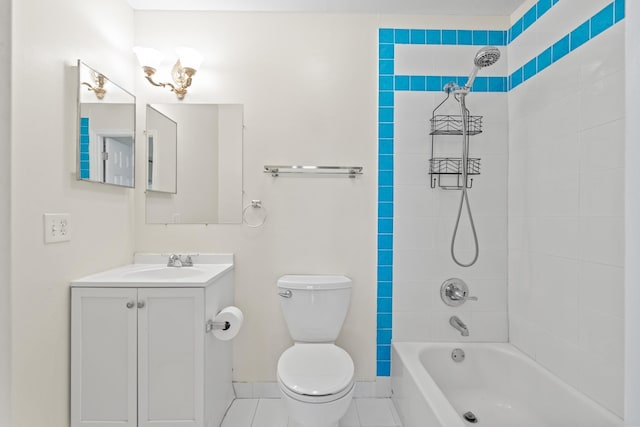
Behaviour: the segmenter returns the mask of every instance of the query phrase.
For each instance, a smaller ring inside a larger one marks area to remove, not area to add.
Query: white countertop
[[[200,254],[192,255],[194,265],[190,267],[166,267],[168,255],[160,254],[135,254],[134,263],[83,277],[70,282],[72,287],[206,287],[233,269],[233,254]]]

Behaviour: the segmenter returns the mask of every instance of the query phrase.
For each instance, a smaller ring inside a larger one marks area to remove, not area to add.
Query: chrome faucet
[[[167,265],[169,267],[178,267],[178,268],[183,266],[183,264],[180,256],[175,254],[171,254],[169,257]]]
[[[469,332],[468,328],[465,323],[460,320],[457,316],[452,316],[449,321],[452,327],[453,327],[460,332],[462,336],[469,336]]]
[[[183,259],[181,255],[173,254],[172,253],[169,257],[167,265],[169,267],[189,267],[193,266],[193,261],[191,255],[187,255],[185,259]]]

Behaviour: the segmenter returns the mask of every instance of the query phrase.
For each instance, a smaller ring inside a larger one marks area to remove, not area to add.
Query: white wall
[[[69,425],[69,281],[80,276],[131,262],[133,250],[133,190],[76,181],[76,62],[79,57],[132,92],[133,60],[131,49],[133,42],[133,14],[124,0],[110,2],[108,7],[98,0],[64,0],[53,2],[23,0],[13,2],[12,79],[11,162],[14,166],[11,173],[12,343],[12,365],[13,417],[15,427],[65,427]],[[67,212],[71,214],[72,241],[68,243],[43,245],[43,212]]]
[[[136,224],[138,251],[234,252],[236,256],[236,302],[246,313],[244,329],[234,341],[234,379],[238,381],[274,381],[278,357],[291,343],[280,309],[276,288],[277,277],[289,273],[336,273],[349,275],[354,281],[350,311],[338,342],[353,356],[358,380],[375,378],[376,223],[377,137],[376,133],[377,55],[378,19],[372,16],[328,15],[136,12],[136,43],[168,50],[185,43],[204,53],[205,61],[184,101],[196,103],[244,103],[244,172],[245,206],[252,199],[261,199],[268,212],[267,222],[262,228],[252,229],[242,225],[168,226],[144,224],[144,197],[138,189]],[[272,177],[262,172],[264,164],[364,165],[364,176],[354,180],[346,178]],[[142,102],[175,102],[174,96],[151,86],[139,76],[136,92]]]
[[[640,405],[636,405],[640,400],[640,367],[637,362],[640,358],[640,309],[640,264],[638,260],[640,256],[640,193],[637,189],[637,185],[640,181],[640,168],[636,167],[640,161],[640,130],[634,120],[627,120],[626,125],[626,160],[625,221],[626,235],[625,244],[626,264],[625,279],[625,406],[625,420],[627,426],[640,426]],[[637,48],[637,42],[640,38],[640,3],[631,1],[626,4],[625,33],[626,75],[625,85],[626,91],[626,112],[629,117],[640,117],[640,80],[640,53]]]
[[[624,365],[624,220],[625,154],[624,26],[622,22],[605,31],[509,93],[509,303],[510,341],[555,374],[620,416],[623,412]],[[603,8],[610,1],[563,0],[509,46],[510,73]]]
[[[11,0],[0,0],[0,93],[4,94],[0,102],[0,259],[6,260],[0,264],[0,427],[10,427],[11,414],[11,312],[10,269],[11,265],[10,242],[10,173],[11,169],[10,156],[11,82],[10,78],[11,72]]]
[[[473,186],[468,193],[480,244],[480,253],[477,263],[467,268],[457,266],[450,256],[450,242],[455,223],[461,192],[430,188],[428,171],[431,154],[431,138],[428,133],[433,110],[447,95],[443,92],[424,92],[396,91],[395,100],[394,191],[394,238],[393,341],[489,341],[506,342],[508,338],[506,269],[507,263],[507,93],[492,93],[472,92],[467,98],[467,107],[472,115],[483,116],[483,133],[470,137],[470,157],[481,157],[481,175],[473,177]],[[396,45],[396,75],[464,76],[470,73],[478,46]],[[464,280],[470,288],[470,294],[478,297],[480,301],[467,303],[457,308],[448,307],[440,298],[440,288],[443,282],[453,276]],[[456,255],[464,264],[474,259],[473,240],[465,207],[461,220],[456,245]],[[461,157],[461,136],[436,136],[434,141],[435,157]],[[482,29],[497,28],[490,22],[475,18],[471,23],[461,20],[440,22],[437,27]],[[505,76],[507,68],[506,49],[502,49],[503,57],[497,64],[480,72],[482,76]],[[464,337],[449,324],[449,318],[456,314],[469,328],[470,336]],[[458,103],[451,97],[435,114],[460,114]]]

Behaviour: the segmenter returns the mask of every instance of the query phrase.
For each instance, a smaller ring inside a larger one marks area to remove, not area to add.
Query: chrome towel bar
[[[346,175],[351,178],[354,178],[358,175],[362,175],[363,166],[314,166],[292,165],[264,165],[264,173],[268,173],[275,177],[276,177],[282,174],[306,174],[329,175]]]

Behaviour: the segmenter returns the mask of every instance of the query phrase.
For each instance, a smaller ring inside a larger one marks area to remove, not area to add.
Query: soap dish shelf
[[[431,130],[430,135],[463,135],[462,126],[462,120],[460,115],[433,115],[430,120],[431,124]],[[475,116],[469,115],[467,121],[468,136],[476,135],[482,132],[482,116]]]
[[[441,157],[443,158],[434,158],[430,159],[430,166],[429,173],[431,176],[430,184],[432,189],[438,187],[446,190],[451,189],[459,190],[462,186],[462,158]],[[467,188],[472,188],[473,180],[471,176],[480,174],[480,158],[467,158],[467,173],[468,179]],[[443,181],[443,176],[446,177]]]
[[[464,188],[471,188],[473,184],[473,176],[480,174],[480,158],[467,157],[467,164],[463,167],[463,159],[459,157],[436,157],[436,144],[451,144],[462,140],[463,146],[468,141],[468,137],[482,133],[482,116],[471,115],[468,109],[458,114],[437,114],[446,102],[452,99],[460,102],[457,96],[451,97],[451,91],[447,91],[447,96],[434,108],[430,121],[431,156],[429,165],[430,185],[432,189],[437,187],[447,190],[460,190]],[[450,136],[462,136],[462,138],[450,138],[446,141]],[[447,148],[445,152],[450,152],[452,148]],[[468,176],[465,183],[464,175]],[[447,112],[452,110],[448,107]]]

